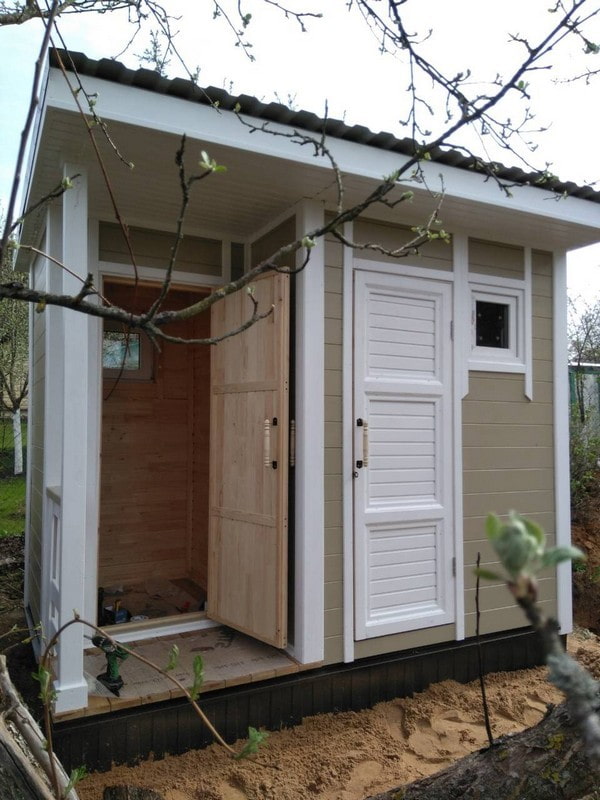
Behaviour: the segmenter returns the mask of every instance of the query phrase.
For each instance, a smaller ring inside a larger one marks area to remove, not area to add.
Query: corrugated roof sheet
[[[263,120],[280,123],[311,132],[349,141],[410,156],[414,154],[417,143],[411,138],[399,138],[388,132],[374,132],[362,125],[350,126],[338,119],[324,119],[311,112],[302,110],[294,111],[283,105],[275,102],[265,103],[252,96],[244,95],[232,96],[223,89],[215,87],[200,88],[190,80],[178,78],[170,79],[161,76],[155,71],[143,68],[132,70],[116,60],[110,59],[92,60],[82,53],[70,51],[67,58],[65,50],[60,51],[65,68],[72,71],[73,67],[81,75],[93,77],[206,105],[217,104],[221,109],[232,110],[239,104],[242,114]],[[527,172],[517,167],[510,167],[494,162],[495,175],[500,179],[515,184],[527,185],[600,203],[600,192],[589,186],[580,186],[575,183],[545,178],[543,174]],[[431,159],[436,162],[466,170],[483,172],[481,160],[452,149],[444,149],[437,147],[430,151]],[[55,50],[50,50],[50,66],[59,67]]]

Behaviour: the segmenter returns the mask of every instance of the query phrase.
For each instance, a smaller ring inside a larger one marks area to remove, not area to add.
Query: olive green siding
[[[534,252],[532,261],[533,357],[533,398],[530,402],[524,395],[524,375],[472,371],[469,378],[469,392],[463,401],[463,461],[466,635],[475,633],[475,581],[473,570],[479,551],[483,565],[493,564],[497,561],[484,535],[484,522],[488,511],[505,514],[514,509],[533,518],[544,526],[552,542],[554,538],[554,460],[553,437],[552,334],[552,261],[550,255]],[[481,633],[488,633],[524,625],[523,618],[504,586],[485,581],[481,584]],[[508,277],[522,277],[517,249],[470,242],[469,250],[471,271]],[[553,572],[540,580],[540,597],[547,611],[556,612],[556,586]],[[501,267],[504,256],[508,267]]]
[[[295,217],[292,216],[260,238],[253,243],[251,249],[251,266],[253,267],[271,256],[281,247],[294,241],[296,237],[295,222]],[[295,254],[292,254],[286,258],[277,259],[278,265],[294,267]]]
[[[32,618],[36,623],[40,620],[41,592],[42,533],[44,501],[44,452],[45,372],[46,364],[45,353],[46,313],[32,314],[32,345],[31,362],[32,368],[28,424],[28,453],[30,474],[29,495],[29,511],[27,575],[28,583],[28,603]],[[38,290],[46,290],[46,268],[39,258],[34,266],[33,277],[33,287]]]
[[[185,235],[179,243],[174,268],[178,272],[220,276],[222,269],[221,240]],[[172,249],[177,240],[175,234],[142,228],[129,227],[129,240],[138,266],[166,269],[172,257]],[[120,226],[113,223],[101,222],[99,228],[99,257],[101,261],[131,265],[131,256]]]
[[[375,244],[392,253],[412,241],[418,236],[417,232],[405,227],[394,226],[368,220],[358,220],[354,225],[353,241],[361,245]],[[449,242],[441,240],[432,240],[416,254],[410,253],[405,257],[401,257],[400,262],[409,261],[412,266],[428,267],[440,270],[452,270],[452,247]],[[392,263],[399,263],[398,257],[387,255],[371,248],[356,251],[356,257],[376,261]]]
[[[533,401],[524,396],[525,375],[488,372],[470,372],[468,394],[463,402],[464,562],[466,636],[475,634],[475,579],[472,571],[479,551],[485,564],[495,562],[483,533],[485,517],[490,510],[502,514],[513,508],[536,519],[548,530],[550,542],[554,541],[554,499],[552,346],[552,262],[550,254],[533,253]],[[327,238],[325,250],[325,663],[343,661],[342,400],[343,246],[333,238]],[[469,272],[518,279],[524,278],[524,252],[522,248],[473,240],[469,242]],[[447,625],[355,642],[354,654],[358,658],[454,640],[455,625]],[[524,620],[504,585],[486,583],[481,590],[482,634],[524,626]],[[377,241],[393,249],[408,235],[406,230],[396,231],[390,226],[362,222],[354,224],[354,242]],[[426,256],[408,258],[407,264],[452,270],[452,249],[439,241],[425,248]],[[556,588],[553,572],[541,577],[540,596],[545,609],[554,613]],[[353,257],[390,262],[389,256],[361,251]]]

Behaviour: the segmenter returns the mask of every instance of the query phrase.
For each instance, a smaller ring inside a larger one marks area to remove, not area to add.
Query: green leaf
[[[502,576],[495,572],[484,568],[474,568],[474,574],[478,576],[487,580],[502,580]]]
[[[208,171],[215,173],[221,173],[227,171],[227,166],[217,164],[216,160],[209,157],[208,153],[205,151],[201,151],[201,159],[199,163],[199,166]]]
[[[166,668],[165,666],[165,671],[171,671],[177,666],[179,658],[179,649],[177,645],[173,644],[170,651],[169,655],[169,659]]]
[[[304,248],[309,249],[313,248],[316,244],[315,240],[312,238],[308,236],[304,236],[301,243]]]
[[[497,538],[500,532],[501,528],[501,522],[496,514],[490,513],[487,517],[485,527],[486,534],[489,540],[492,541]]]
[[[524,524],[527,531],[538,543],[539,547],[543,547],[545,540],[545,535],[543,529],[536,523],[526,518],[519,516],[519,520]]]
[[[560,547],[561,546],[548,549],[541,557],[541,563],[543,567],[554,566],[560,563],[571,560],[575,560],[579,561],[585,559],[585,554],[578,548],[570,546]]]
[[[193,669],[194,677],[193,684],[190,690],[190,694],[195,701],[200,692],[204,681],[204,664],[201,655],[197,655],[194,659],[193,664]]]
[[[268,733],[265,731],[260,731],[250,726],[248,729],[248,740],[240,752],[234,756],[239,760],[257,753],[259,748],[265,741],[268,737]]]
[[[41,664],[36,671],[32,673],[32,677],[38,682],[40,686],[39,699],[45,704],[50,703],[55,699],[56,695],[52,687],[51,680],[51,672],[43,666]]]
[[[65,788],[63,794],[66,798],[70,792],[86,775],[87,771],[85,766],[80,766],[73,769],[70,774],[69,780]]]

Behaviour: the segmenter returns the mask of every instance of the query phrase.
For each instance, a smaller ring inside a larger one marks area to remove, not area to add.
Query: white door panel
[[[356,638],[361,639],[451,622],[455,619],[452,569],[453,467],[452,402],[451,284],[357,270],[355,274],[354,334],[355,487],[355,618]]]

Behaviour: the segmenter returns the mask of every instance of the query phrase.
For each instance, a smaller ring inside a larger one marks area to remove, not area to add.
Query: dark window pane
[[[476,301],[476,345],[480,347],[509,348],[509,306],[505,304],[482,301]]]

